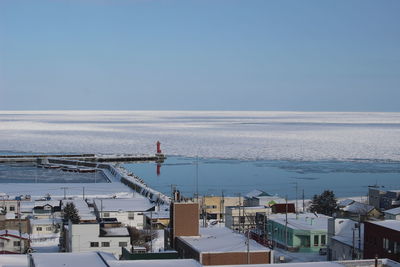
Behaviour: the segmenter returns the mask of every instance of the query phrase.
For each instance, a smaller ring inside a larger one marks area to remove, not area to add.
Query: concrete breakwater
[[[66,166],[72,168],[81,168],[79,167],[91,168],[102,172],[109,182],[117,181],[122,183],[134,190],[136,192],[148,198],[151,202],[156,203],[160,205],[170,205],[170,198],[162,193],[151,188],[138,176],[126,170],[125,168],[108,163],[89,162],[78,160],[53,158],[49,158],[42,162],[51,166]]]
[[[48,154],[26,155],[0,155],[0,163],[7,163],[30,162],[36,162],[39,160],[50,159],[60,159],[77,160],[93,162],[131,162],[150,161],[163,162],[166,158],[164,154],[159,153],[154,155],[142,155],[120,154]]]

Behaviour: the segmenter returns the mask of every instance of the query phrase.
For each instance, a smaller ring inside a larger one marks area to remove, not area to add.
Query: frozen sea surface
[[[348,113],[326,112],[282,112],[164,111],[0,111],[0,150],[16,152],[89,152],[112,153],[153,153],[156,140],[161,140],[163,150],[166,154],[192,157],[246,159],[283,160],[300,160],[304,161],[329,160],[349,161],[353,160],[392,161],[400,161],[400,113]]]

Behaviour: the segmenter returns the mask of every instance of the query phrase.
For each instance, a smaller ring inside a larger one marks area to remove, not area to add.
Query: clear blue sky
[[[323,1],[275,0],[181,0],[0,0],[0,109],[109,109],[274,110],[369,111],[400,111],[400,0],[339,0]]]

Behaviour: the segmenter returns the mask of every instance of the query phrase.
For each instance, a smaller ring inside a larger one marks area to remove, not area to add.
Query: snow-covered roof
[[[10,235],[19,237],[20,236],[19,231],[15,230],[0,230],[0,236],[8,236]],[[29,238],[29,235],[25,233],[23,233],[22,232],[21,237],[27,239]]]
[[[316,215],[312,213],[299,213],[301,214],[287,213],[288,221],[288,227],[293,229],[300,230],[326,231],[327,231],[327,226],[329,217],[321,214]],[[267,218],[270,220],[278,223],[284,225],[286,224],[286,214],[272,214]]]
[[[75,206],[77,210],[81,220],[96,220],[96,217],[85,201],[81,199],[74,199],[72,200],[63,200],[62,203],[62,208],[64,208],[65,207],[67,203],[73,203]]]
[[[371,223],[387,228],[397,231],[400,231],[400,221],[396,220],[385,220],[383,221],[369,221],[369,223]]]
[[[357,202],[353,202],[353,203],[347,206],[342,208],[343,211],[348,211],[346,212],[354,213],[362,215],[365,215],[374,209],[374,206],[363,203]]]
[[[345,265],[338,262],[295,262],[291,263],[287,263],[267,264],[252,264],[244,265],[242,266],[249,267],[269,267],[273,266],[288,267],[306,267],[310,266],[321,267],[344,267]],[[238,265],[210,265],[206,267],[238,267]]]
[[[129,233],[127,228],[125,227],[114,227],[112,228],[101,228],[102,232],[103,231],[105,232],[101,235],[104,236],[129,236]]]
[[[358,222],[348,219],[335,219],[335,235],[331,237],[336,240],[349,246],[353,246],[353,228],[354,230],[356,248],[358,247],[359,241],[358,243],[359,238],[358,223]],[[364,238],[363,239],[364,233],[364,224],[361,224],[361,230],[360,228],[361,234],[361,248],[363,248]]]
[[[338,204],[339,207],[345,207],[355,202],[354,200],[350,199],[343,199],[345,200],[341,200]]]
[[[212,253],[235,252],[243,252],[247,251],[247,247],[245,243],[246,237],[242,234],[233,231],[225,227],[212,227],[210,228],[200,228],[200,236],[194,236],[190,237],[186,236],[182,236],[178,237],[194,249],[200,252],[205,253]],[[259,244],[255,240],[250,240],[250,251],[267,252],[271,250]]]
[[[150,201],[146,198],[139,196],[137,197],[126,199],[95,199],[94,202],[99,211],[101,210],[104,212],[116,212],[121,211],[125,212],[130,211],[146,211],[154,207],[154,204],[150,203]]]
[[[383,212],[389,214],[394,215],[399,215],[400,213],[400,207],[396,207],[398,208],[388,209],[390,210],[386,210]]]
[[[38,201],[34,201],[34,207],[45,206],[45,205],[49,205],[53,207],[58,206],[60,206],[60,201],[58,200],[46,200],[42,201],[36,200]]]
[[[93,267],[103,267],[107,266],[106,264],[99,255],[99,254],[103,255],[105,253],[89,252],[85,252],[81,253],[33,253],[32,256],[35,266],[36,267],[74,267],[78,266]],[[108,257],[112,260],[111,256]]]
[[[126,266],[126,267],[130,266],[135,267],[147,267],[149,266],[154,267],[158,266],[163,267],[201,267],[202,265],[198,262],[192,259],[171,259],[169,260],[137,260],[131,261],[133,260],[117,261],[108,261],[108,264],[112,267]]]
[[[20,255],[6,254],[2,254],[4,255],[0,255],[0,267],[28,267],[29,265],[28,256],[26,255]]]
[[[21,200],[20,205],[21,212],[28,212],[28,213],[32,212],[32,211],[35,206],[35,201],[22,201]]]
[[[261,190],[255,189],[251,191],[246,194],[245,197],[250,198],[262,196],[270,196],[269,194]]]

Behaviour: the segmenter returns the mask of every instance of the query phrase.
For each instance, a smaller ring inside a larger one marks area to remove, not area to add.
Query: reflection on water
[[[143,178],[148,185],[166,194],[170,194],[171,185],[175,185],[185,196],[192,196],[196,190],[196,164],[198,164],[198,189],[200,195],[219,195],[223,194],[233,196],[239,193],[244,194],[254,189],[264,190],[269,193],[296,198],[296,183],[298,188],[298,198],[304,188],[306,199],[320,193],[326,189],[333,190],[338,197],[367,195],[369,185],[378,184],[388,189],[400,189],[400,162],[393,162],[357,160],[345,162],[341,161],[269,161],[249,161],[233,160],[203,159],[176,157],[170,157],[162,164],[160,177],[156,175],[156,163],[123,164],[126,168]]]

